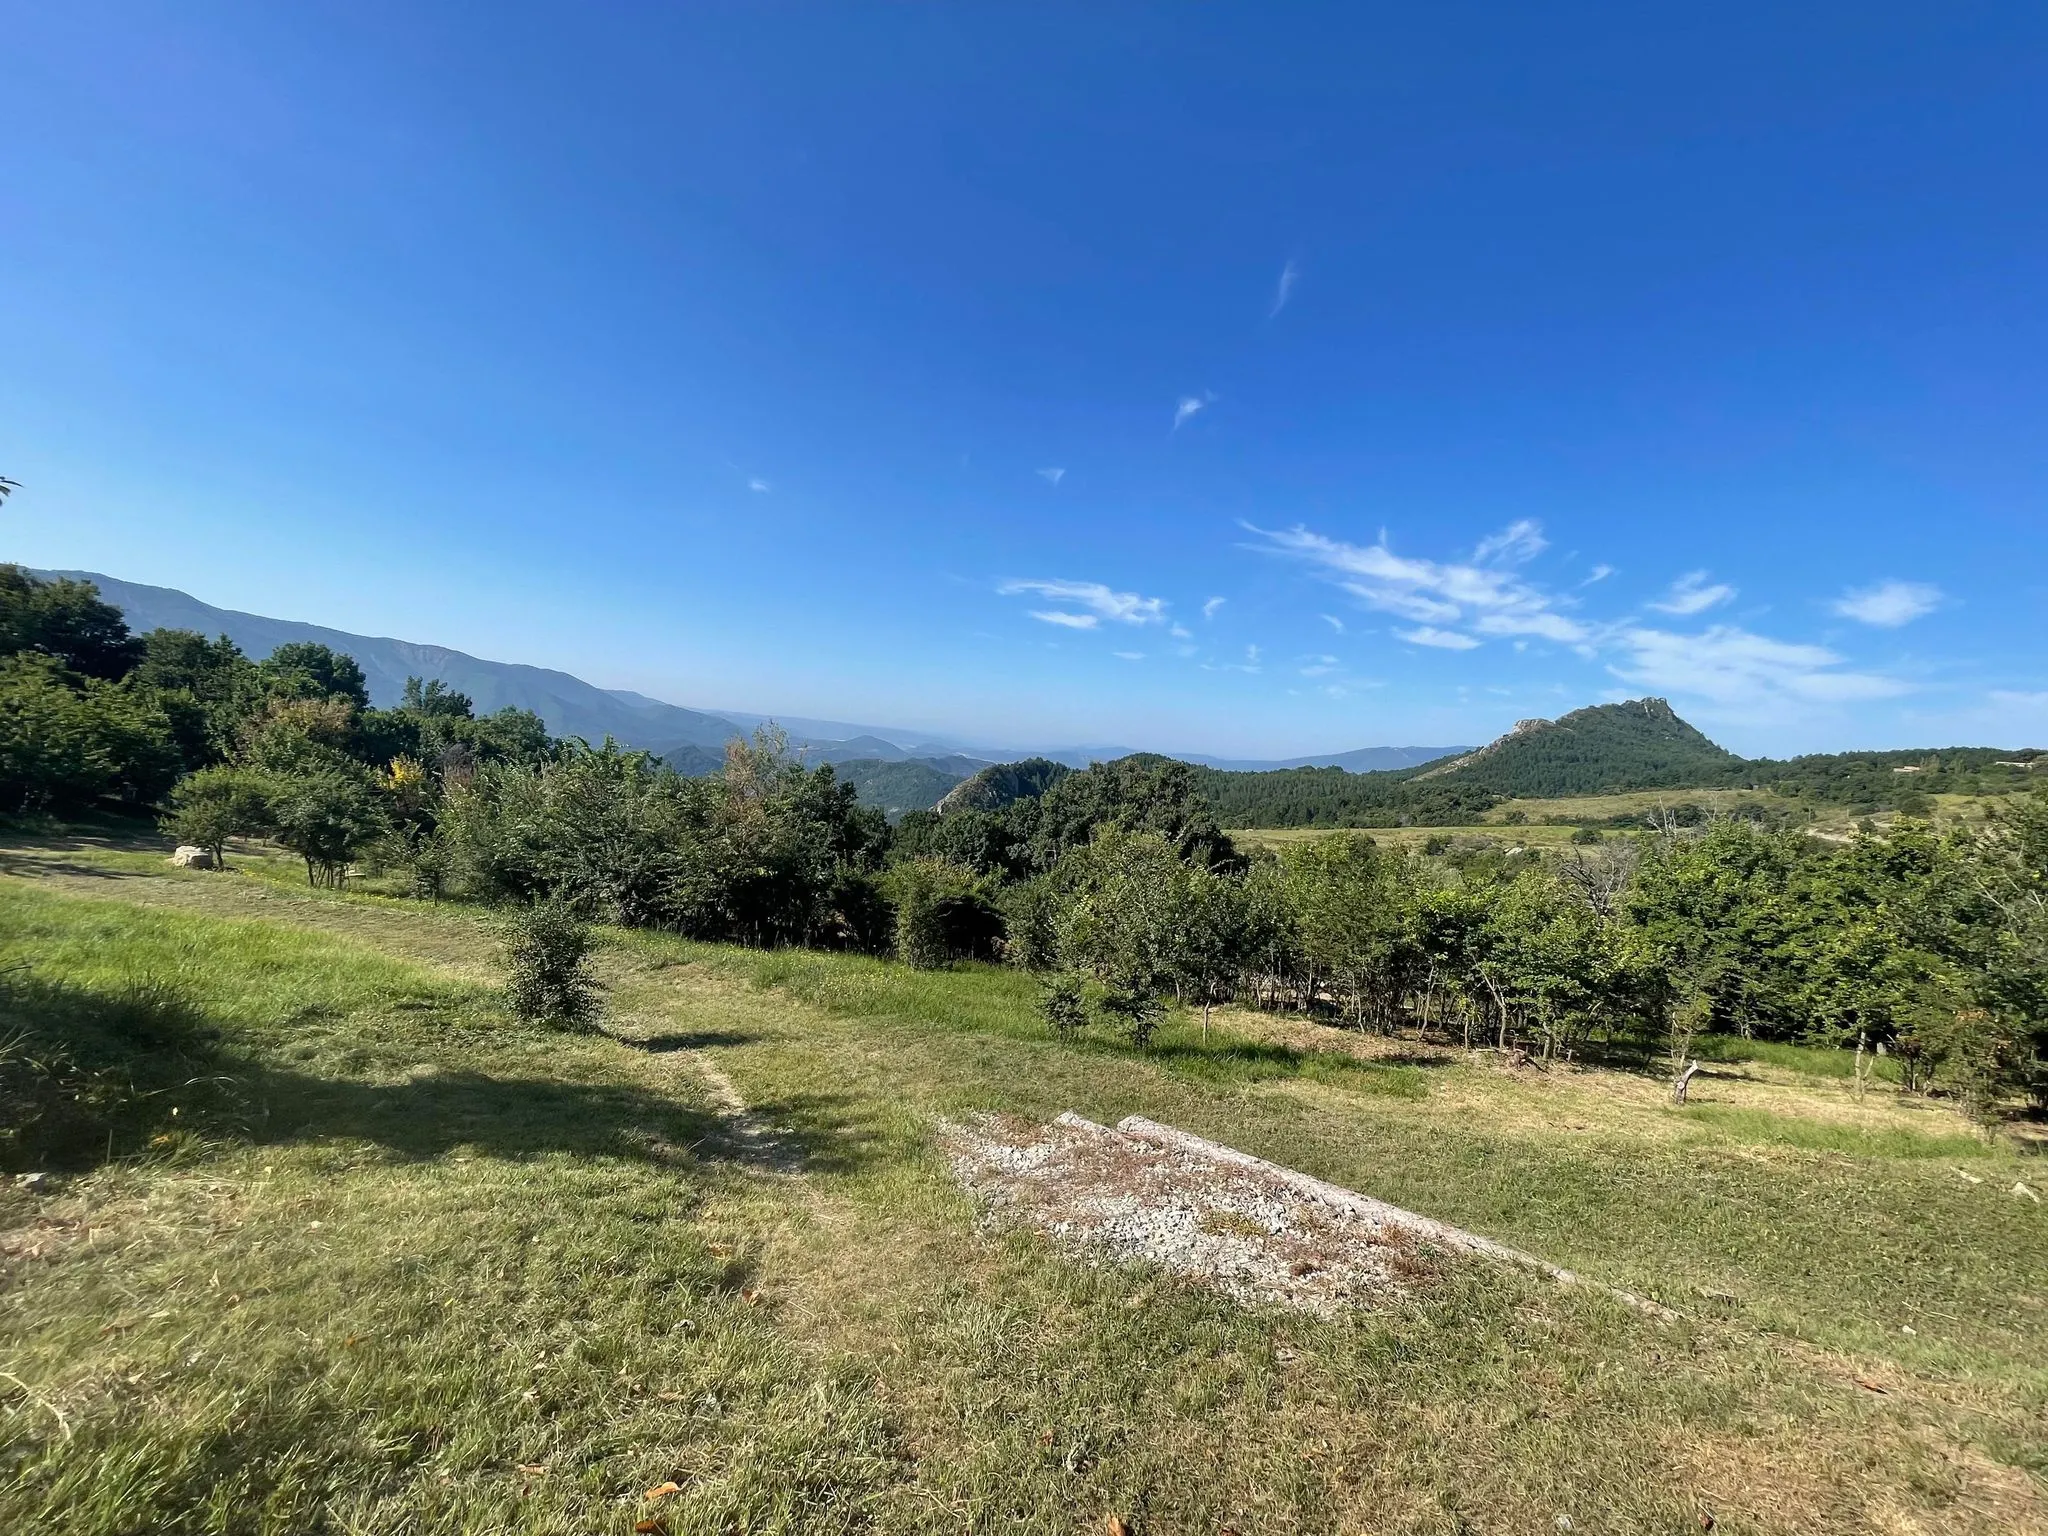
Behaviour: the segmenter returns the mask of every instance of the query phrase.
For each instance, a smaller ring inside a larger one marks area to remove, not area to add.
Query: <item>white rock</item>
[[[216,862],[211,850],[191,845],[179,845],[170,857],[170,862],[175,866],[198,869],[214,869]]]

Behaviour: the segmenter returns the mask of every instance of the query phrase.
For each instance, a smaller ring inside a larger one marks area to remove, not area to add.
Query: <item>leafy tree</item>
[[[335,698],[347,700],[357,711],[369,708],[367,679],[356,659],[317,642],[290,642],[277,647],[258,667],[266,689],[278,698],[315,700]]]
[[[367,772],[352,764],[320,767],[272,777],[268,789],[268,816],[278,842],[304,859],[309,883],[340,887],[351,863],[389,827],[382,805]]]
[[[152,804],[174,781],[179,763],[169,721],[151,698],[122,685],[70,673],[53,657],[31,652],[0,659],[0,813],[40,812],[62,814],[88,811],[103,799],[117,799],[132,805]]]
[[[226,868],[225,849],[230,837],[260,833],[269,825],[269,783],[261,776],[240,765],[220,764],[191,773],[177,784],[171,796],[170,811],[165,820],[165,828],[181,842],[208,849],[218,868]]]
[[[143,636],[143,657],[128,679],[132,686],[155,697],[170,720],[180,755],[187,772],[221,762],[233,754],[246,721],[260,706],[261,692],[258,670],[225,635],[211,641],[194,631],[158,629]]]
[[[1059,949],[1068,964],[1091,973],[1102,989],[1098,1007],[1121,1021],[1139,1048],[1147,1047],[1163,1013],[1163,994],[1173,983],[1175,942],[1173,886],[1183,867],[1176,846],[1158,831],[1128,831],[1113,826],[1103,829],[1090,845],[1074,852],[1073,886],[1061,918]]]
[[[425,680],[418,677],[408,677],[399,708],[405,712],[432,718],[472,719],[474,715],[474,705],[470,697],[450,688],[441,679]]]
[[[1172,964],[1175,980],[1185,996],[1201,1004],[1206,1041],[1213,1003],[1233,997],[1246,963],[1252,929],[1249,900],[1241,876],[1197,868],[1183,871],[1176,883]]]
[[[1352,835],[1321,838],[1287,847],[1280,857],[1282,891],[1291,910],[1310,1000],[1325,985],[1336,994],[1346,1020],[1392,1029],[1420,958],[1406,933],[1406,911],[1410,901],[1408,870],[1397,861],[1383,854],[1368,836]]]
[[[69,579],[41,580],[15,564],[0,564],[0,657],[31,653],[49,657],[62,667],[81,676],[112,681],[126,676],[142,658],[143,646],[130,632],[120,610],[101,600],[94,585]]]

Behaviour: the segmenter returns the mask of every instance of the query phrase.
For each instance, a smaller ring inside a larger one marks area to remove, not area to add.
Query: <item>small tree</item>
[[[260,832],[266,824],[268,802],[262,778],[246,769],[235,765],[217,765],[189,775],[172,792],[170,813],[164,820],[165,829],[180,841],[207,849],[218,868],[225,868],[225,847],[230,837]]]
[[[1100,1010],[1122,1020],[1136,1046],[1146,1049],[1164,1012],[1162,994],[1173,982],[1172,952],[1176,922],[1173,893],[1186,872],[1173,847],[1161,834],[1108,828],[1086,847],[1067,856],[1075,862],[1076,889],[1061,913],[1058,947],[1062,957],[1092,973],[1102,988]]]
[[[1038,1001],[1039,1012],[1055,1035],[1064,1040],[1075,1036],[1087,1023],[1088,1013],[1081,979],[1072,972],[1052,972],[1044,978]]]
[[[387,825],[374,789],[362,773],[333,768],[278,778],[270,796],[270,812],[278,841],[302,857],[306,864],[309,884],[342,885],[351,862]]]
[[[593,1029],[601,1011],[600,985],[588,970],[589,930],[564,903],[549,900],[526,910],[513,920],[507,948],[510,965],[506,999],[515,1014],[523,1020],[566,1030],[585,1031]]]
[[[1249,907],[1242,881],[1235,876],[1191,868],[1181,880],[1175,893],[1175,924],[1171,955],[1175,978],[1190,999],[1201,1003],[1205,1042],[1214,1001],[1232,995],[1243,972],[1251,926]]]

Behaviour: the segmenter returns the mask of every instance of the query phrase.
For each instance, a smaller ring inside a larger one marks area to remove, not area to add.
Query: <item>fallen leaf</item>
[[[760,1291],[755,1288],[746,1288],[741,1293],[741,1298],[746,1305],[755,1306],[759,1304],[761,1297]]]
[[[662,1392],[657,1394],[657,1400],[663,1402],[679,1402],[684,1400],[684,1394],[673,1392]]]
[[[547,1464],[522,1464],[517,1468],[521,1474],[529,1476],[538,1476],[545,1475],[549,1470]]]
[[[671,1479],[648,1489],[643,1496],[645,1500],[654,1500],[667,1497],[681,1491],[680,1486]]]
[[[1874,1393],[1882,1395],[1889,1395],[1889,1389],[1873,1381],[1857,1376],[1855,1380],[1858,1385]]]
[[[664,1536],[668,1529],[665,1520],[658,1518],[648,1518],[637,1521],[633,1529],[640,1536]]]
[[[1131,1536],[1132,1528],[1123,1518],[1116,1514],[1112,1513],[1107,1515],[1105,1524],[1107,1536]]]
[[[1054,1430],[1046,1429],[1041,1432],[1038,1437],[1038,1443],[1042,1446],[1049,1446],[1053,1444],[1055,1437]]]

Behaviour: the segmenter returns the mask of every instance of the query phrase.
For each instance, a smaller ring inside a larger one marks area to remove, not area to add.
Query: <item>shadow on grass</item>
[[[755,1043],[764,1037],[756,1033],[714,1029],[699,1031],[689,1031],[640,1037],[612,1034],[608,1037],[629,1048],[653,1054],[664,1054],[703,1048],[739,1046]]]
[[[23,853],[17,849],[0,849],[0,874],[29,878],[60,876],[88,877],[116,881],[151,878],[152,872],[119,868]],[[88,851],[89,845],[70,839],[71,847],[63,851]],[[40,845],[57,846],[57,840],[38,840]]]
[[[721,1115],[635,1085],[489,1073],[422,1064],[397,1083],[317,1075],[254,1059],[229,1047],[221,1031],[173,989],[148,983],[101,993],[18,970],[0,975],[0,1170],[81,1170],[129,1156],[173,1155],[217,1141],[261,1145],[341,1140],[369,1141],[404,1159],[428,1159],[460,1148],[512,1161],[561,1154],[674,1166],[711,1162],[830,1172],[856,1169],[878,1153],[879,1143],[855,1118],[851,1101],[820,1095],[756,1110],[783,1130],[771,1148],[740,1133]]]

